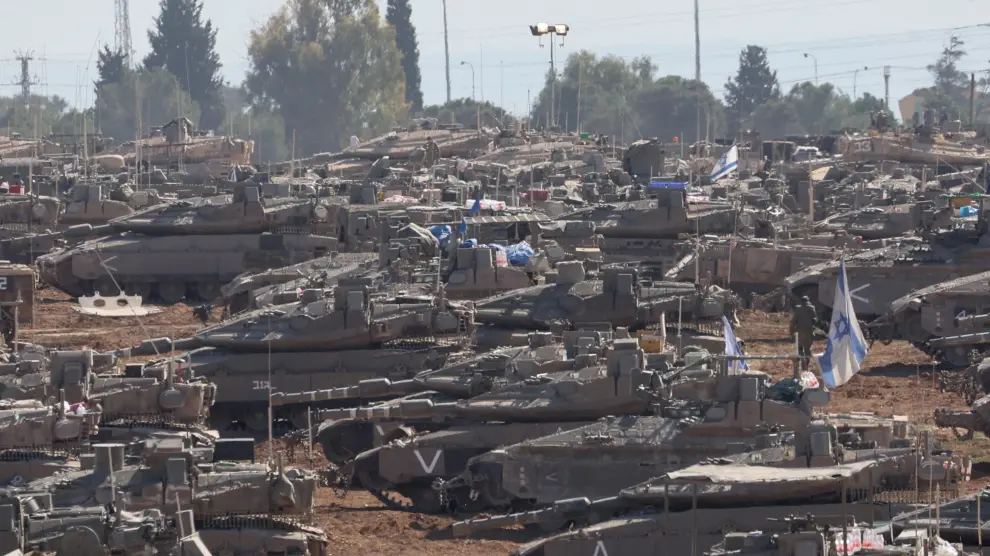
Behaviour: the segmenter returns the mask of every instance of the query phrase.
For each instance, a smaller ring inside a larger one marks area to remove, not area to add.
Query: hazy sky
[[[813,57],[818,59],[818,75],[851,94],[857,67],[856,91],[883,95],[882,66],[891,66],[890,92],[893,101],[932,80],[924,67],[935,59],[955,27],[971,54],[960,63],[962,69],[976,72],[990,70],[990,26],[990,3],[986,0],[754,0],[701,0],[702,77],[719,95],[728,76],[736,71],[739,50],[747,44],[765,45],[783,88],[815,77]],[[541,48],[526,26],[539,21],[570,24],[572,33],[558,52],[561,58],[580,49],[626,57],[649,54],[659,67],[659,74],[694,75],[693,3],[687,0],[661,2],[646,0],[448,0],[451,60],[452,93],[454,97],[472,96],[472,70],[460,61],[474,64],[476,97],[503,103],[509,111],[525,112],[528,93],[536,94],[549,62],[549,44]],[[0,0],[6,22],[16,21],[20,30],[0,34],[0,95],[11,95],[18,91],[19,64],[14,59],[17,51],[33,51],[37,59],[31,67],[42,91],[63,96],[75,105],[91,99],[97,46],[114,41],[114,0],[32,0],[28,2]],[[241,82],[249,64],[245,52],[250,31],[277,10],[283,0],[206,0],[204,12],[219,29],[217,45],[225,76],[232,84]],[[413,18],[418,32],[425,99],[428,104],[445,101],[442,0],[413,0]],[[140,58],[148,52],[147,30],[158,10],[158,0],[130,0],[132,42]]]

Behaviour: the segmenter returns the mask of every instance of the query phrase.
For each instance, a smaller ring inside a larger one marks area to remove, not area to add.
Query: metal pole
[[[505,107],[504,100],[504,62],[500,59],[500,101],[501,113],[500,124],[503,128],[504,126]]]
[[[451,81],[450,62],[449,39],[447,19],[447,0],[442,0],[443,10],[444,41],[445,61],[446,85],[446,101],[449,105],[451,101]]]
[[[550,51],[551,81],[550,79],[550,108],[548,120],[548,127],[552,127],[555,123],[555,113],[554,109],[555,99],[555,79],[556,81],[554,52],[555,46],[555,33],[551,32],[550,37],[551,46]]]

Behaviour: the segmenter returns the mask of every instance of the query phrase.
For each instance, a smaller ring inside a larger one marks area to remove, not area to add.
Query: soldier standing
[[[427,143],[425,148],[424,167],[432,167],[440,160],[440,150],[437,144],[433,140],[429,135],[427,138]]]
[[[811,355],[811,349],[813,341],[813,335],[816,315],[816,311],[809,298],[804,295],[800,304],[793,309],[790,327],[790,332],[792,336],[796,333],[798,337],[798,347],[799,355],[806,358],[802,360],[802,368],[807,368],[808,360]]]

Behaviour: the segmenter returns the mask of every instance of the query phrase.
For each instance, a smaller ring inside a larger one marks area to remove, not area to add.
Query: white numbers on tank
[[[270,386],[270,382],[266,380],[262,381],[253,381],[253,390],[267,390]]]

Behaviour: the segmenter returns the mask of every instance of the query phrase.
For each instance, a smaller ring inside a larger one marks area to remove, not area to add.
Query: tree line
[[[61,97],[0,98],[0,128],[32,137],[36,127],[44,133],[80,133],[83,127],[121,141],[133,139],[137,131],[184,115],[203,129],[255,139],[258,162],[287,159],[293,143],[298,156],[343,147],[351,135],[367,137],[386,132],[418,115],[474,127],[480,115],[482,126],[511,126],[514,118],[492,102],[457,99],[443,105],[423,105],[417,36],[409,0],[388,0],[385,14],[381,14],[374,0],[290,0],[251,33],[247,52],[251,67],[243,83],[228,84],[221,76],[222,63],[216,51],[216,26],[202,15],[203,0],[160,0],[160,11],[148,33],[151,52],[134,67],[127,67],[125,55],[105,45],[98,54],[94,106],[76,111]],[[853,98],[830,83],[801,82],[784,89],[768,62],[766,48],[750,44],[741,50],[737,73],[724,84],[723,91],[713,91],[707,84],[676,75],[661,75],[649,56],[630,60],[583,51],[571,54],[556,74],[551,115],[550,72],[527,117],[538,128],[552,121],[563,127],[603,133],[628,141],[642,137],[679,138],[687,143],[700,138],[731,137],[743,130],[755,130],[768,137],[828,133],[848,128],[866,128],[872,114],[883,108],[883,100],[868,93]],[[968,77],[957,65],[966,54],[963,41],[955,36],[929,68],[933,85],[915,91],[925,105],[953,118],[968,120]],[[990,104],[980,99],[978,113],[990,111]],[[985,94],[990,82],[981,77],[979,90]]]

